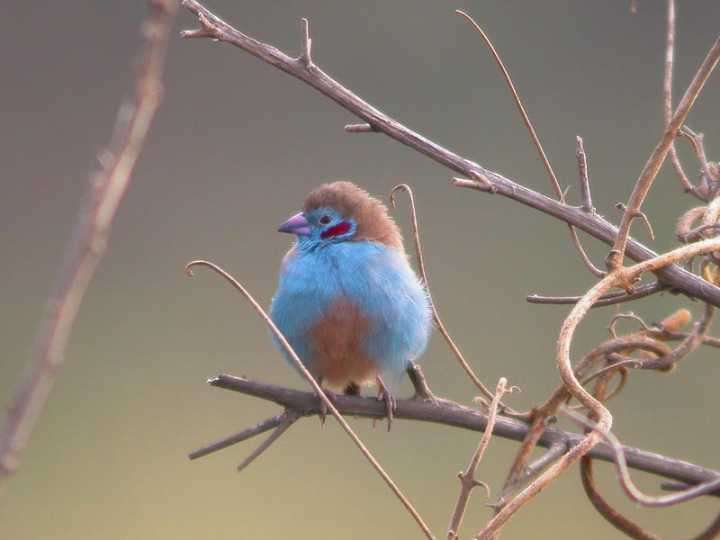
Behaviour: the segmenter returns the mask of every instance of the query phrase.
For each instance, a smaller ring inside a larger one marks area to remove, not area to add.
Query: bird
[[[415,398],[435,400],[417,363],[428,343],[432,325],[432,313],[428,292],[410,265],[400,230],[384,204],[352,181],[339,180],[320,185],[305,198],[302,211],[292,216],[279,227],[278,231],[295,235],[295,241],[283,259],[276,291],[271,302],[270,316],[313,377],[327,389],[342,391],[348,395],[360,395],[361,387],[374,383],[378,386],[378,398],[385,402],[389,430],[397,404],[391,389],[407,373],[415,389]],[[288,353],[274,336],[275,345],[293,365]]]

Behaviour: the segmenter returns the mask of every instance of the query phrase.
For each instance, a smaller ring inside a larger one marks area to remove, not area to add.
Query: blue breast
[[[391,381],[397,381],[411,361],[416,361],[427,345],[431,326],[431,312],[427,295],[402,252],[375,242],[360,241],[331,244],[308,250],[297,249],[287,260],[280,275],[278,288],[272,302],[270,315],[308,368],[312,366],[311,330],[322,318],[334,301],[343,297],[356,306],[370,322],[368,333],[361,342],[364,352]],[[275,339],[276,346],[282,350]]]

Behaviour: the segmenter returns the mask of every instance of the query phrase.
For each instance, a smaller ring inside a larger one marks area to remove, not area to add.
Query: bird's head
[[[385,205],[352,182],[348,181],[336,181],[321,185],[310,193],[304,202],[303,211],[293,216],[279,227],[279,231],[297,235],[299,246],[303,248],[311,248],[346,241],[375,241],[396,248],[402,249],[402,238],[398,227],[388,213]]]

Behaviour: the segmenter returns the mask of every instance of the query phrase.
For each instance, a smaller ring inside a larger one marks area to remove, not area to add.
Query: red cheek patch
[[[321,233],[321,238],[325,239],[345,234],[351,230],[351,224],[347,222],[342,222],[338,224]]]

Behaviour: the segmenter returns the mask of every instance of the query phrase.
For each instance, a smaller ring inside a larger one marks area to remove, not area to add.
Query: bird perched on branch
[[[277,291],[272,301],[271,316],[307,368],[320,383],[356,396],[363,384],[375,382],[378,386],[379,398],[385,400],[389,430],[396,404],[390,389],[407,371],[415,388],[417,397],[428,399],[433,398],[415,362],[426,348],[431,328],[430,301],[425,289],[409,265],[400,231],[384,204],[350,181],[338,181],[321,185],[306,197],[303,209],[280,226],[279,231],[296,235],[297,239],[283,260]]]

